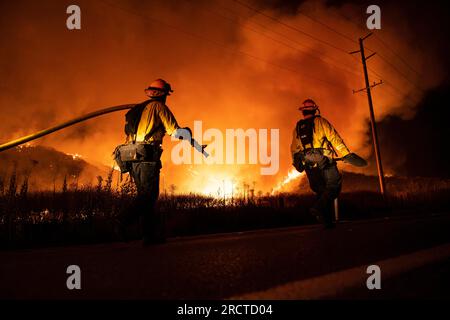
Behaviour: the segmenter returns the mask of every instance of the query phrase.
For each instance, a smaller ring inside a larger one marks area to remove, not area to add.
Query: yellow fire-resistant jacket
[[[338,153],[340,157],[343,157],[350,153],[350,151],[345,144],[343,140],[333,126],[324,118],[320,116],[316,116],[314,120],[313,143],[313,148],[323,148],[324,155],[330,158],[334,158],[335,156],[333,149]],[[293,138],[291,148],[292,157],[294,157],[294,154],[303,150],[303,146],[300,139],[297,135],[297,131],[295,127],[293,134]]]
[[[142,113],[138,126],[136,137],[136,142],[150,142],[161,143],[165,134],[172,135],[179,127],[179,126],[174,116],[167,106],[162,101],[152,100],[147,104]]]

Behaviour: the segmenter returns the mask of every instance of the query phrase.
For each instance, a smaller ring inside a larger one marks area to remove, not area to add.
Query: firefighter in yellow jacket
[[[356,166],[366,166],[366,161],[350,151],[338,133],[329,122],[318,114],[319,108],[313,100],[307,99],[299,109],[302,113],[303,117],[297,124],[294,130],[291,151],[293,159],[293,165],[300,172],[305,171],[311,188],[317,195],[317,200],[310,211],[320,222],[324,223],[325,227],[330,228],[334,226],[332,206],[334,201],[341,191],[342,177],[336,166],[336,158],[340,158],[344,161]]]
[[[161,165],[162,141],[165,134],[172,135],[180,139],[190,139],[192,145],[196,148],[196,141],[192,139],[190,128],[180,128],[174,116],[166,104],[166,98],[172,91],[170,84],[160,78],[151,83],[145,92],[149,99],[133,107],[126,115],[125,133],[126,137],[126,144],[119,146],[115,152],[115,158],[122,172],[128,172],[133,179],[137,189],[137,196],[131,206],[125,209],[119,217],[118,222],[119,228],[118,232],[120,237],[124,239],[125,228],[140,216],[143,218],[143,237],[144,245],[165,242],[163,215],[154,209],[159,195],[159,181]]]

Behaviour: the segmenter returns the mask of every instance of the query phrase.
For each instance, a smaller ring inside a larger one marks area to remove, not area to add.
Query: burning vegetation
[[[15,173],[6,180],[0,180],[0,241],[4,247],[31,246],[106,241],[115,241],[114,220],[118,213],[133,200],[136,191],[133,183],[127,178],[117,187],[112,183],[112,170],[106,177],[98,176],[96,185],[79,186],[75,189],[69,188],[66,180],[54,191],[29,192],[25,181],[20,187],[17,182],[23,179]],[[166,218],[166,227],[169,237],[209,233],[239,231],[264,228],[282,227],[316,223],[313,217],[309,215],[308,209],[315,197],[308,191],[302,194],[278,192],[274,194],[264,194],[251,191],[231,196],[210,196],[202,194],[175,194],[176,187],[169,191],[163,192],[157,205]],[[377,178],[346,172],[344,176],[344,191],[339,198],[340,220],[354,220],[366,218],[393,217],[411,213],[428,215],[443,212],[450,209],[450,180],[425,178],[387,177],[387,184],[389,195],[388,201],[384,203],[377,191],[378,185]],[[131,238],[138,237],[140,224],[136,224],[129,232]],[[308,190],[306,179],[297,179],[298,187],[303,190]]]

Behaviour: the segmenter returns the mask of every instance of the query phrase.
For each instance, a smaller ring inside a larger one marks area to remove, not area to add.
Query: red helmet
[[[319,106],[311,99],[308,98],[302,102],[302,106],[297,109],[301,110],[318,110]]]
[[[162,79],[155,79],[145,90],[148,95],[159,95],[163,94],[166,95],[170,95],[171,92],[173,92],[169,83]]]

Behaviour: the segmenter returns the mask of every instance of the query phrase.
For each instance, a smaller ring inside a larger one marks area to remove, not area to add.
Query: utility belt
[[[297,124],[296,129],[297,137],[299,138],[303,148],[298,157],[301,162],[301,165],[297,164],[298,167],[316,168],[323,169],[336,161],[333,160],[323,154],[325,150],[330,150],[332,154],[335,154],[332,144],[328,140],[325,135],[321,139],[320,148],[314,148],[315,119],[318,116],[307,119],[300,120]],[[327,149],[324,148],[325,145]]]
[[[133,143],[128,143],[117,146],[113,153],[114,159],[120,169],[121,173],[125,173],[130,171],[132,162],[156,162],[160,161],[162,150],[160,144],[152,143],[139,143],[135,142]]]
[[[302,160],[307,167],[312,168],[318,167],[319,169],[323,169],[327,166],[333,163],[335,161],[324,155],[324,150],[326,149],[320,148],[307,148],[302,151]]]

